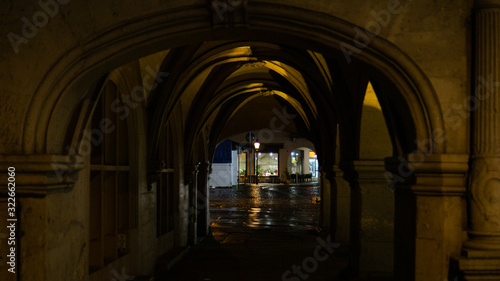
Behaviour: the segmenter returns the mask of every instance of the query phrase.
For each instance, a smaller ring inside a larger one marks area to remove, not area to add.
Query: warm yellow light
[[[376,95],[372,85],[370,81],[367,86],[367,87],[363,104],[369,106],[373,107],[377,109],[381,110],[381,106]]]
[[[256,141],[254,144],[255,149],[257,149],[257,151],[260,147],[260,143]]]

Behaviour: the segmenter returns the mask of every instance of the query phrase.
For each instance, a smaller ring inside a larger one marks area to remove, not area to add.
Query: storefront
[[[280,157],[279,151],[282,147],[282,145],[271,144],[267,144],[259,147],[258,151],[255,147],[243,146],[238,150],[238,183],[279,183],[280,181],[279,156]]]
[[[210,177],[211,186],[233,186],[237,184],[280,183],[290,182],[294,183],[316,181],[318,180],[318,163],[317,156],[312,149],[302,146],[290,150],[285,146],[290,146],[290,143],[280,144],[262,144],[255,141],[243,143],[228,140],[223,142],[217,147],[212,167],[213,172]]]

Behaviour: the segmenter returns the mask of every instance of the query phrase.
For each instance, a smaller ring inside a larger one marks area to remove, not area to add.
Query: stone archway
[[[273,4],[271,8],[253,4],[235,13],[229,13],[229,16],[244,13],[249,22],[234,23],[228,27],[214,26],[205,19],[216,17],[203,6],[191,6],[144,16],[116,25],[111,29],[95,34],[83,44],[66,51],[60,59],[53,60],[49,71],[39,83],[30,104],[24,127],[22,152],[40,154],[58,151],[52,146],[57,144],[46,133],[47,124],[55,122],[68,115],[68,111],[61,113],[58,117],[52,114],[58,106],[74,108],[86,93],[81,87],[90,83],[116,67],[132,59],[167,48],[191,43],[195,40],[254,38],[264,40],[277,35],[281,41],[302,44],[325,53],[342,53],[341,46],[355,46],[356,26],[331,16],[286,5]],[[360,51],[352,54],[352,59],[362,61],[383,72],[399,91],[409,105],[412,117],[416,125],[418,140],[434,140],[434,130],[445,131],[439,103],[430,82],[414,62],[391,43],[380,37],[374,37],[370,44]],[[446,143],[436,142],[435,153],[445,152]],[[185,14],[192,15],[193,20],[185,20]],[[74,100],[67,100],[66,95],[72,95]]]
[[[426,151],[431,155],[446,152],[446,141],[435,141],[435,131],[444,134],[444,125],[440,105],[433,88],[425,74],[409,57],[393,44],[380,37],[375,37],[362,49],[356,48],[356,25],[344,21],[330,15],[289,5],[263,3],[257,1],[237,7],[233,13],[228,13],[225,24],[217,23],[218,13],[208,10],[206,5],[196,5],[166,9],[142,14],[126,21],[108,22],[88,38],[81,39],[79,46],[66,49],[49,60],[49,70],[43,77],[35,81],[34,91],[36,94],[31,97],[22,126],[22,131],[17,138],[22,145],[14,145],[13,152],[27,154],[64,154],[62,146],[67,135],[49,135],[47,128],[59,127],[62,132],[69,132],[69,124],[62,122],[79,110],[81,101],[88,98],[88,86],[113,69],[135,58],[168,48],[215,39],[245,39],[272,40],[277,37],[284,42],[301,45],[310,49],[343,57],[347,48],[353,51],[352,59],[381,71],[409,107],[411,119],[401,121],[414,124],[417,140],[434,142],[435,147]]]

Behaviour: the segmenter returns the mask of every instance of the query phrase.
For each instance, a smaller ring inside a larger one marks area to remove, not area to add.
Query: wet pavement
[[[216,240],[222,242],[233,232],[241,232],[243,228],[247,230],[266,229],[276,231],[301,232],[314,230],[318,225],[320,205],[313,202],[313,198],[319,196],[319,189],[317,185],[304,185],[298,186],[276,185],[254,185],[250,186],[242,186],[238,188],[218,188],[210,190],[210,211],[211,227],[212,233]]]
[[[319,186],[309,184],[298,186],[277,185],[241,186],[237,188],[216,188],[210,190],[211,235],[191,248],[188,254],[169,271],[155,280],[190,281],[300,281],[304,280],[319,281],[342,280],[337,277],[340,271],[347,266],[347,255],[335,252],[339,245],[331,242],[328,237],[319,237],[317,230],[320,206],[314,203],[313,198],[319,196]]]

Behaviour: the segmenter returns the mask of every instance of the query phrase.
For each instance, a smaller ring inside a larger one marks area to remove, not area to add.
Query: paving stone
[[[320,206],[312,204],[312,196],[318,196],[317,187],[308,187],[307,190],[296,191],[300,196],[294,200],[279,200],[288,195],[286,191],[272,193],[268,191],[257,203],[249,194],[252,190],[234,189],[211,190],[211,221],[212,236],[208,237],[192,249],[172,270],[157,277],[157,280],[182,281],[268,281],[303,281],[303,279],[290,275],[285,278],[281,277],[288,270],[292,270],[292,266],[302,266],[305,260],[314,256],[314,250],[318,246],[316,229]],[[334,253],[329,259],[317,263],[317,269],[307,274],[310,281],[327,281],[340,280],[338,276],[340,271],[347,266],[348,256],[340,253]],[[258,194],[262,190],[254,187],[253,194]]]

